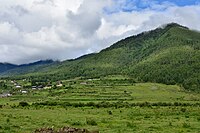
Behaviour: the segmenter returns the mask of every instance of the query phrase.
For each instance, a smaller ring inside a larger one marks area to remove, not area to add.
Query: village
[[[67,80],[51,82],[37,81],[38,82],[34,81],[34,82],[28,79],[23,79],[21,80],[0,80],[0,98],[4,98],[13,96],[14,95],[23,95],[34,92],[34,91],[38,91],[54,89],[65,89],[69,88],[70,85],[76,84],[83,85],[87,85],[93,81],[98,79],[93,79],[81,80],[77,79]]]
[[[22,79],[24,80],[1,80],[0,83],[0,98],[9,97],[10,97],[16,94],[25,94],[35,91],[39,90],[50,89],[54,88],[54,89],[63,87],[63,85],[61,81],[58,81],[54,83],[48,82],[49,83],[43,82],[38,82],[33,84],[35,85],[32,85],[32,83],[26,79]]]

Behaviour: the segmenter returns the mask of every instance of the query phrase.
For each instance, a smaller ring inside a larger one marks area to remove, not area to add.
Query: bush
[[[71,123],[72,126],[78,126],[83,124],[79,121]]]
[[[97,124],[97,122],[95,120],[91,119],[86,119],[86,123],[89,125],[96,126]]]
[[[19,102],[19,106],[24,107],[28,106],[30,105],[26,102]]]
[[[8,119],[7,117],[6,122],[9,123],[10,121],[9,117]]]
[[[181,108],[181,112],[186,112],[186,108]]]
[[[185,122],[184,122],[182,126],[184,128],[189,128],[190,126],[190,124]]]
[[[172,126],[172,122],[169,122],[169,126]]]
[[[127,122],[126,125],[127,127],[132,128],[136,128],[136,125],[132,122]]]
[[[108,114],[111,115],[112,115],[112,111],[108,111]]]
[[[89,102],[85,105],[90,106],[95,106],[95,103],[93,102]]]

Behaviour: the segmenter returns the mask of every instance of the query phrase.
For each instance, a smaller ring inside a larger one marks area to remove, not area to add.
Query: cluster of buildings
[[[9,97],[13,95],[9,93],[2,93],[4,94],[0,94],[0,98]]]
[[[12,80],[11,82],[15,87],[16,88],[21,88],[23,87],[16,82],[18,81]]]
[[[50,84],[50,83],[46,85],[42,85],[32,86],[31,87],[32,90],[39,90],[46,89],[50,89],[55,86],[58,87],[62,87],[63,85],[61,81],[59,81],[55,84],[57,85],[54,85]],[[16,90],[21,93],[24,94],[28,93],[28,90],[24,89],[25,88],[16,81],[15,80],[11,80],[11,82]],[[7,97],[9,97],[13,95],[10,93],[2,93],[4,94],[0,94],[0,98]]]

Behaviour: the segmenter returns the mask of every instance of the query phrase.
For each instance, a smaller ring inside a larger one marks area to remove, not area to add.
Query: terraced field
[[[102,133],[129,133],[136,132],[140,133],[149,132],[194,132],[198,133],[200,130],[200,94],[190,92],[186,92],[176,85],[168,85],[152,83],[135,83],[128,79],[120,79],[104,78],[106,79],[80,80],[68,80],[62,81],[64,86],[56,88],[39,90],[31,90],[26,94],[18,94],[11,97],[0,99],[0,132],[10,133],[11,132],[34,132],[36,129],[46,127],[52,127],[56,129],[66,126],[82,128],[90,130],[96,130]]]

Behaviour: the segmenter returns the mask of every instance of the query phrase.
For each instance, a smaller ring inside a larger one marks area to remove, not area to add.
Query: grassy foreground
[[[56,88],[40,90],[31,90],[26,94],[17,94],[7,98],[0,98],[0,132],[5,133],[15,132],[19,133],[34,132],[36,128],[48,127],[61,128],[59,127],[67,126],[85,128],[89,130],[97,130],[101,133],[130,133],[134,132],[138,133],[161,132],[185,132],[198,133],[200,130],[200,95],[195,93],[185,92],[179,87],[177,86],[149,83],[132,83],[129,81],[118,79],[105,79],[101,80],[89,80],[63,81],[64,86]]]
[[[68,125],[70,126],[77,127],[86,128],[92,130],[98,130],[103,133],[121,133],[128,132],[126,133],[139,132],[192,132],[192,133],[200,131],[200,118],[199,107],[184,107],[186,108],[178,107],[151,107],[153,108],[146,107],[142,107],[122,108],[118,109],[112,108],[82,108],[77,108],[71,107],[66,109],[60,108],[56,108],[48,109],[50,108],[30,109],[1,109],[0,117],[1,117],[0,124],[1,122],[1,132],[29,132],[33,131],[37,128],[44,127],[52,127],[52,126],[56,128]]]

